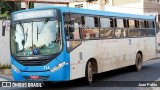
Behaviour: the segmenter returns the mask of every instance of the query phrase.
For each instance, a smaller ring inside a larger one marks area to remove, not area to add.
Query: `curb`
[[[0,74],[0,78],[4,79],[8,81],[13,81],[12,77],[7,77],[3,75]]]

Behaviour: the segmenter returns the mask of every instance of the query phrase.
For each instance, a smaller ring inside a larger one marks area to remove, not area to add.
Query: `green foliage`
[[[9,19],[10,18],[9,11],[7,11],[3,14],[0,14],[0,18],[5,18]]]
[[[2,0],[4,1],[0,1],[1,14],[4,14],[7,10],[9,13],[10,14],[15,11],[20,10],[20,2],[16,2],[6,1]]]
[[[34,8],[34,3],[29,3],[29,8]]]
[[[10,69],[11,67],[11,65],[7,64],[9,65],[0,65],[0,69]]]

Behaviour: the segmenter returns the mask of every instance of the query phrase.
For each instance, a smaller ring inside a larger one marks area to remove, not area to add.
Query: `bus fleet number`
[[[50,69],[50,67],[48,66],[43,66],[43,69],[46,70]]]

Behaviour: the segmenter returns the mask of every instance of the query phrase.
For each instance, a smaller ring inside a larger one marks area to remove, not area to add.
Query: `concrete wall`
[[[8,29],[5,30],[5,36],[2,36],[2,22],[4,21],[0,20],[0,67],[2,64],[2,66],[6,65],[10,65],[10,35],[9,34],[10,30],[9,26],[10,28],[10,21],[6,21],[6,23],[9,23],[5,25],[8,25]]]
[[[138,14],[143,14],[143,3],[142,5],[143,1],[144,0],[110,0],[110,4],[105,6],[105,10],[108,11],[119,12],[123,13]]]
[[[112,6],[114,5],[110,6],[112,5],[106,5],[105,8],[106,11],[118,12],[123,13],[138,14],[143,14],[144,13],[143,8],[143,4],[139,3],[132,3],[128,4],[124,4],[118,5]]]

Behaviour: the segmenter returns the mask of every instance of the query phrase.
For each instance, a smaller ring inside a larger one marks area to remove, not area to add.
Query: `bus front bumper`
[[[48,71],[34,72],[29,72],[31,71],[28,72],[24,71],[26,72],[20,71],[21,72],[16,72],[16,71],[12,69],[12,75],[14,80],[17,81],[22,81],[26,80],[24,81],[28,80],[31,81],[29,80],[33,81],[32,80],[36,81],[34,80],[39,81],[65,81],[66,80],[65,67],[62,68],[54,72]],[[34,78],[34,79],[30,77],[37,77],[39,78]]]

